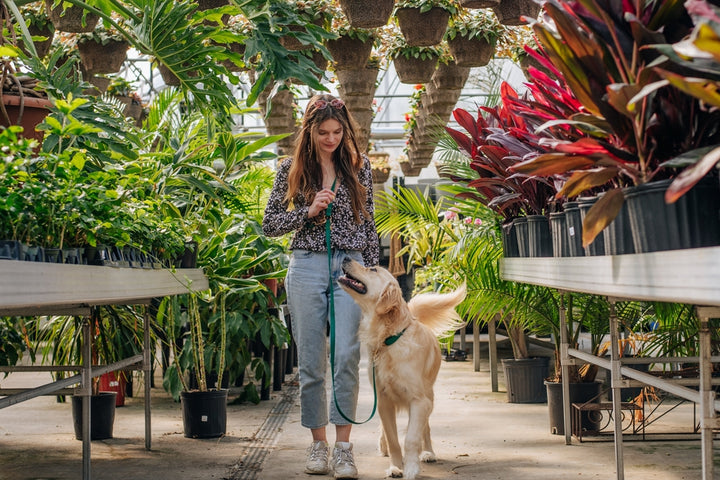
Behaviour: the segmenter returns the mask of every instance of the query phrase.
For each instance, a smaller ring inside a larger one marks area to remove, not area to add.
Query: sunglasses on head
[[[345,106],[344,102],[340,98],[336,98],[330,101],[320,99],[315,101],[314,103],[316,110],[321,110],[325,109],[329,105],[333,107],[334,109],[338,110]]]

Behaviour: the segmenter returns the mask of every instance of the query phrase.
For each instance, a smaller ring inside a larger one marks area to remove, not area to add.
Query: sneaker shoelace
[[[335,458],[335,465],[346,464],[354,467],[354,459],[351,451],[343,449],[337,449],[335,453],[336,453]]]
[[[318,442],[312,445],[308,448],[309,452],[309,456],[311,461],[327,461],[327,448],[323,444]]]

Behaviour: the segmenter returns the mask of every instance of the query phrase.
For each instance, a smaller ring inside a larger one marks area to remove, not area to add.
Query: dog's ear
[[[376,314],[381,315],[388,314],[393,310],[398,308],[403,299],[401,291],[397,286],[390,283],[385,288],[381,294],[376,305]]]

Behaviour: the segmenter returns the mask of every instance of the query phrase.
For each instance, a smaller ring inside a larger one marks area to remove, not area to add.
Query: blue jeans
[[[329,421],[336,425],[346,425],[350,423],[338,413],[331,390],[329,398],[325,382],[328,362],[327,328],[329,319],[329,306],[330,296],[327,252],[318,253],[305,250],[293,250],[285,282],[293,336],[297,345],[301,408],[301,422],[304,427],[314,429],[328,425],[328,401],[330,405]],[[354,419],[358,399],[360,347],[358,332],[361,315],[359,307],[354,301],[337,283],[337,278],[342,275],[342,261],[346,256],[362,263],[361,251],[333,251],[331,267],[335,312],[335,331],[334,374],[335,395],[341,411],[349,418]]]

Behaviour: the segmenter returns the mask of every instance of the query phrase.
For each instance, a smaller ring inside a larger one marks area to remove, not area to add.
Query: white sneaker
[[[347,444],[347,447],[337,442],[333,451],[333,455],[331,465],[334,471],[334,477],[337,479],[358,479],[358,472],[354,462],[351,443]]]
[[[314,441],[307,450],[308,455],[305,468],[305,473],[316,475],[324,475],[329,472],[328,457],[328,444],[324,441]]]

